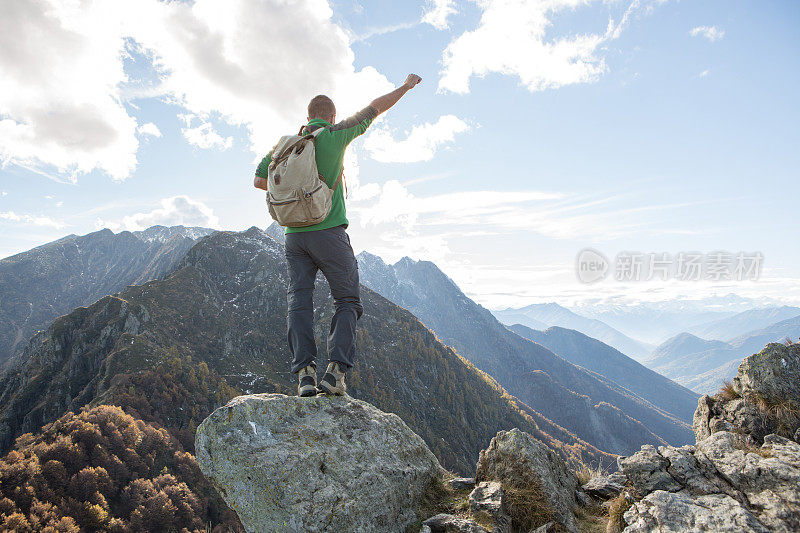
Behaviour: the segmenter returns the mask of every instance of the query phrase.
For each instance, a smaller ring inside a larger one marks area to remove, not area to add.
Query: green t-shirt
[[[322,119],[311,119],[304,129],[304,134],[310,133],[321,127],[329,128],[318,134],[315,141],[315,157],[318,171],[325,179],[327,185],[332,188],[338,176],[343,170],[343,161],[345,150],[351,141],[365,132],[378,113],[371,105],[350,117],[334,125]],[[286,227],[284,232],[289,233],[320,230],[349,224],[347,219],[344,198],[344,185],[341,179],[332,197],[332,205],[328,216],[321,222],[310,226],[300,227]],[[263,178],[268,178],[268,167],[271,161],[271,151],[257,167],[256,176]]]

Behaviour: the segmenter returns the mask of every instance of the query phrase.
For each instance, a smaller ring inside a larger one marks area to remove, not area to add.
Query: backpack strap
[[[302,143],[308,140],[315,140],[317,136],[322,130],[326,129],[326,127],[321,127],[311,133],[304,136],[288,147],[283,150],[273,161],[277,164],[288,157],[294,150],[298,146]],[[299,136],[305,127],[304,125],[298,134]]]
[[[341,170],[339,174],[334,183],[333,188],[332,186],[332,191],[336,192],[335,191],[342,179],[344,172],[343,174],[343,169]]]

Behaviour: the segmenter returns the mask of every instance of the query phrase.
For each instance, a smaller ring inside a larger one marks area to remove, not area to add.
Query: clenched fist
[[[422,81],[421,77],[415,74],[409,74],[406,79],[404,83],[404,87],[405,86],[409,89],[413,88],[416,85]]]

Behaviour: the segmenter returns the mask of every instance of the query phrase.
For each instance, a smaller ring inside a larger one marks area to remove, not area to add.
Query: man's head
[[[335,121],[336,109],[334,103],[328,96],[322,95],[317,95],[312,99],[308,105],[308,119],[322,119],[332,123]]]

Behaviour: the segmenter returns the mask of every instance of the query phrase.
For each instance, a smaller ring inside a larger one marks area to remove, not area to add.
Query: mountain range
[[[505,327],[486,309],[471,300],[434,263],[404,258],[390,266],[380,258],[366,252],[358,254],[360,279],[363,284],[410,311],[436,333],[437,337],[479,368],[493,377],[507,390],[526,404],[600,449],[622,454],[638,448],[642,442],[658,443],[664,441],[684,444],[691,440],[691,432],[688,424],[692,411],[688,406],[697,402],[687,390],[684,398],[690,400],[679,407],[680,415],[654,404],[608,378],[571,363],[541,345],[519,336]]]
[[[669,300],[630,302],[626,297],[624,302],[617,298],[602,300],[590,300],[577,303],[568,308],[574,312],[582,316],[599,320],[632,338],[655,346],[684,331],[693,332],[692,327],[727,318],[741,312],[776,305],[771,300],[748,298],[733,294],[727,294],[698,298],[690,296],[680,296]],[[753,329],[746,327],[736,334]]]
[[[553,326],[543,331],[533,330],[517,323],[509,328],[517,334],[540,344],[572,363],[608,378],[659,407],[686,419],[692,416],[696,408],[699,395],[648,368],[604,343],[577,331]]]
[[[725,380],[732,379],[742,359],[759,351],[769,342],[781,342],[787,339],[796,340],[800,337],[800,314],[795,316],[737,336],[726,341],[704,339],[690,333],[682,333],[666,341],[654,350],[652,357],[644,362],[647,366],[701,394],[708,394],[719,390]],[[763,319],[754,321],[754,325],[764,321],[766,316],[781,317],[795,308],[775,308],[768,310],[757,310],[741,314]],[[733,324],[745,324],[740,316],[736,315],[718,325],[709,325],[709,331],[715,328],[719,331],[730,331]]]
[[[118,405],[144,422],[166,428],[191,454],[196,423],[235,394],[254,392],[294,393],[295,376],[289,372],[290,355],[285,342],[286,268],[282,245],[263,231],[253,228],[245,232],[217,232],[200,239],[163,278],[125,288],[56,319],[47,329],[36,334],[0,380],[0,444],[5,451],[20,434],[34,432],[67,413],[104,404]],[[398,415],[425,440],[444,465],[457,472],[471,472],[481,446],[499,430],[518,427],[537,436],[571,462],[611,465],[614,457],[539,413],[507,392],[495,380],[444,345],[414,315],[364,287],[362,295],[365,311],[358,330],[359,362],[347,377],[350,393]],[[322,346],[334,307],[322,276],[315,297],[315,335]],[[610,433],[626,428],[626,415],[609,406],[621,419],[620,427],[603,426]],[[643,429],[637,437],[646,442],[664,441]]]
[[[140,284],[160,277],[171,270],[197,240],[214,231],[206,228],[154,226],[143,231],[114,233],[108,228],[82,236],[70,235],[58,240],[0,260],[0,358],[0,366],[13,356],[19,353],[34,333],[45,328],[57,317],[71,311],[77,307],[87,305],[106,295],[115,293],[130,284]]]
[[[653,347],[629,337],[605,323],[599,320],[580,315],[556,303],[531,304],[517,309],[510,309],[492,311],[496,318],[506,325],[521,324],[536,330],[541,330],[554,326],[576,330],[604,342],[631,357],[638,360],[645,359],[650,353]]]
[[[755,330],[762,329],[795,317],[800,316],[800,307],[788,306],[775,306],[748,310],[722,319],[696,325],[685,330],[703,339],[729,341]]]

